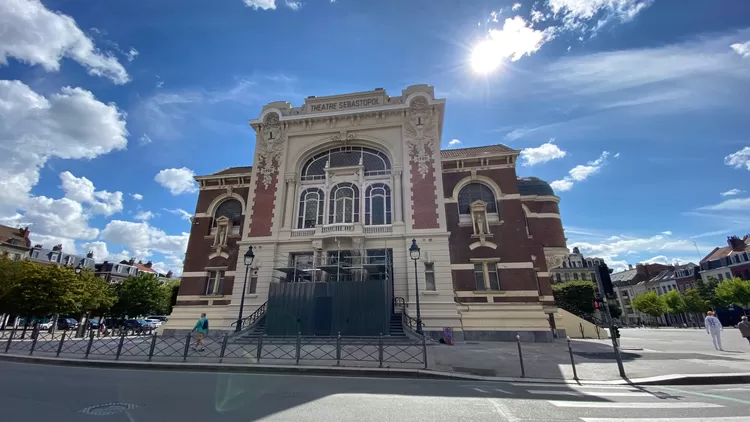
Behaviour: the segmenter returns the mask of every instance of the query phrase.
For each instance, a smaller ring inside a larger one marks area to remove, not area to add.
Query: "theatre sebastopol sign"
[[[345,100],[331,101],[309,104],[309,108],[310,112],[325,112],[357,108],[374,107],[383,105],[383,100],[381,96],[379,96],[366,98]]]

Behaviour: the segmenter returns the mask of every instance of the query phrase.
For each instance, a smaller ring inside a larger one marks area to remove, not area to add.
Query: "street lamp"
[[[74,270],[76,274],[80,274],[83,268],[81,263],[79,262],[77,266],[76,266]]]
[[[419,292],[418,276],[417,261],[420,257],[420,248],[417,246],[416,239],[412,239],[412,244],[409,249],[410,256],[414,263],[415,281],[416,303],[417,323],[416,332],[421,335],[423,334],[422,330],[421,311],[420,309]]]
[[[76,337],[84,337],[86,329],[85,324],[89,323],[88,322],[88,311],[86,311],[83,316],[76,331]],[[80,261],[74,269],[75,274],[79,277],[83,268]]]
[[[244,263],[246,267],[245,275],[242,292],[240,307],[238,317],[236,324],[235,332],[240,332],[242,328],[243,311],[246,292],[248,275],[249,269],[253,262],[255,257],[252,246],[250,246],[244,256]]]

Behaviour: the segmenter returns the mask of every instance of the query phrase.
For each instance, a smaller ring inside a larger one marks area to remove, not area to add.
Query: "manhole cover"
[[[95,405],[80,410],[79,412],[84,414],[96,416],[106,416],[116,414],[128,410],[136,409],[138,405],[127,403],[107,403],[105,404]]]

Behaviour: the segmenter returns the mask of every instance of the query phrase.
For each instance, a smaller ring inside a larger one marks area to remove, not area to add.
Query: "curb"
[[[510,377],[489,377],[425,369],[352,367],[308,366],[251,364],[210,363],[121,361],[86,359],[74,359],[28,356],[8,354],[0,354],[0,361],[8,362],[63,366],[144,370],[158,370],[263,374],[291,374],[341,376],[355,376],[377,378],[408,378],[440,380],[455,380],[489,382],[499,382],[587,385],[709,385],[750,383],[750,373],[730,374],[725,373],[703,374],[673,374],[648,378],[605,380],[577,380]]]

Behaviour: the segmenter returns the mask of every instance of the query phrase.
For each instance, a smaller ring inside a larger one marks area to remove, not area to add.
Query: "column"
[[[286,179],[287,185],[287,198],[285,208],[285,215],[284,228],[292,228],[294,212],[294,203],[296,196],[295,183],[295,179]]]
[[[394,222],[402,222],[403,219],[402,214],[402,194],[403,196],[401,179],[402,177],[402,170],[397,170],[393,172],[393,186],[394,208]]]

